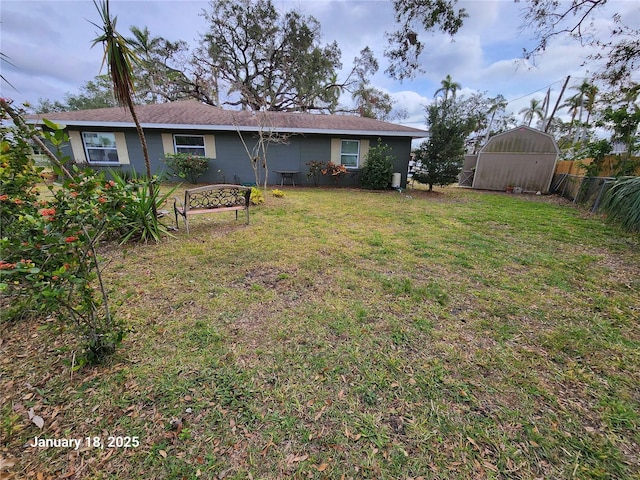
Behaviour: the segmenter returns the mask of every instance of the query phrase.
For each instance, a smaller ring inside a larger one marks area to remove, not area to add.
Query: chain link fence
[[[598,210],[603,197],[616,180],[616,177],[592,177],[568,174],[556,174],[553,179],[550,189],[551,193],[557,194],[574,202],[586,206],[590,211],[594,212]]]

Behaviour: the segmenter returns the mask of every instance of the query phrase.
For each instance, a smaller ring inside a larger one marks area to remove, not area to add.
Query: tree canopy
[[[415,77],[416,72],[423,72],[424,70],[419,60],[420,55],[424,49],[424,44],[420,39],[420,31],[428,32],[438,28],[445,33],[455,35],[468,15],[464,8],[456,9],[457,0],[393,0],[395,19],[399,26],[397,30],[386,34],[389,46],[384,52],[390,63],[386,71],[392,78],[402,80]]]
[[[429,139],[421,144],[419,148],[414,152],[417,165],[417,172],[413,174],[416,180],[429,186],[430,191],[434,185],[445,185],[453,183],[457,180],[470,141],[477,144],[478,138],[474,139],[472,134],[476,132],[476,138],[487,126],[487,120],[492,111],[489,105],[499,104],[498,99],[487,99],[479,94],[466,98],[462,97],[458,98],[450,97],[442,100],[427,107],[427,123],[430,133]]]
[[[236,94],[236,99],[227,100],[227,104],[254,110],[264,109],[277,111],[296,110],[308,111],[330,108],[337,102],[331,90],[336,87],[328,81],[341,66],[341,53],[336,42],[324,46],[320,45],[320,23],[314,18],[292,10],[281,15],[270,0],[221,0],[210,4],[211,9],[203,14],[209,23],[209,30],[203,37],[201,47],[198,52],[198,58],[210,64],[220,84],[224,84],[228,95]]]
[[[582,44],[598,47],[598,53],[589,56],[589,60],[605,60],[603,67],[596,76],[613,85],[627,85],[632,81],[631,76],[640,66],[640,44],[637,39],[640,34],[640,29],[626,23],[624,18],[618,13],[614,13],[611,18],[614,27],[603,37],[593,30],[592,18],[600,14],[608,0],[573,0],[569,1],[549,0],[525,0],[526,4],[523,9],[523,18],[522,29],[533,31],[537,43],[531,50],[525,50],[525,56],[530,58],[544,51],[553,38],[564,35],[574,38]]]

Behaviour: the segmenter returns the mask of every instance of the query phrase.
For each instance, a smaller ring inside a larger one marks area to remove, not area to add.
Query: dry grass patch
[[[2,325],[2,455],[18,462],[9,470],[18,478],[259,478],[632,478],[639,475],[640,340],[638,321],[640,262],[638,238],[624,234],[568,204],[548,198],[497,195],[454,189],[376,193],[349,189],[288,189],[285,196],[253,209],[248,227],[229,214],[194,217],[190,237],[181,231],[157,245],[105,248],[106,272],[117,315],[127,319],[132,329],[121,350],[102,367],[72,371],[74,345],[69,338],[50,334],[57,322],[40,319]],[[138,436],[140,445],[134,448],[34,448],[26,445],[35,437]],[[42,431],[28,419],[30,408],[45,421]]]

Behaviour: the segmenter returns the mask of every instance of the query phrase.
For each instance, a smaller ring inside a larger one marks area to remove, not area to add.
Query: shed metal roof
[[[481,150],[480,153],[510,153],[533,154],[545,153],[558,154],[559,150],[557,144],[551,135],[527,126],[521,126],[514,129],[493,136]]]

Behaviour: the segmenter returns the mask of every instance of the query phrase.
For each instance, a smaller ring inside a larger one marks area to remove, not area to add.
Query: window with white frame
[[[83,132],[82,135],[86,156],[88,163],[97,164],[118,164],[119,162],[118,154],[116,144],[115,134],[110,132]]]
[[[360,142],[357,140],[341,140],[341,164],[348,168],[359,168],[359,162]]]
[[[186,153],[201,156],[206,156],[204,136],[200,135],[174,135],[174,141],[175,153]]]

